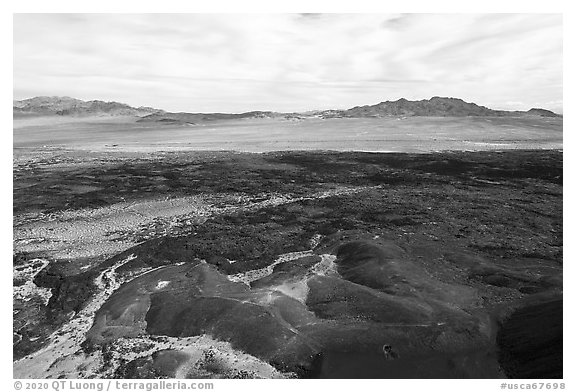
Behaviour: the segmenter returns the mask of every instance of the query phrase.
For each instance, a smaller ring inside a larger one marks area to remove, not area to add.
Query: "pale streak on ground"
[[[200,223],[213,216],[254,210],[307,200],[320,199],[364,191],[369,187],[337,187],[302,197],[293,197],[289,195],[275,194],[268,195],[267,199],[255,202],[247,195],[240,195],[233,200],[235,205],[220,207],[214,205],[218,197],[202,195],[170,199],[160,199],[137,202],[124,202],[100,208],[65,211],[33,219],[29,223],[24,220],[14,226],[14,252],[41,252],[44,257],[61,260],[74,261],[99,257],[110,257],[137,244],[126,235],[119,235],[118,232],[139,233],[145,226],[160,222],[165,225],[165,234],[181,221]],[[88,268],[89,264],[77,268]]]

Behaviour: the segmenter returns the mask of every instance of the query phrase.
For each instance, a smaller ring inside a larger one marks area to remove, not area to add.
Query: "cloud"
[[[400,98],[421,99],[437,95],[458,97],[496,108],[526,109],[539,103],[554,102],[553,110],[562,110],[562,16],[550,14],[467,14],[457,15],[407,14],[140,14],[15,14],[14,19],[14,94],[16,99],[37,95],[67,95],[87,99],[104,99],[181,111],[306,110],[320,108],[342,108]]]

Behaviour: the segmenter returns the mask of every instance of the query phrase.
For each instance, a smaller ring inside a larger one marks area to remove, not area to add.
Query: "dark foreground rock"
[[[329,264],[331,255],[308,257],[285,262],[286,266],[275,268],[270,275],[256,281],[252,286],[232,281],[215,267],[202,261],[159,268],[125,284],[110,297],[97,313],[86,339],[90,346],[101,346],[122,338],[136,337],[145,334],[182,338],[205,335],[231,343],[232,347],[266,361],[281,371],[294,373],[302,377],[335,377],[344,357],[355,358],[366,366],[365,377],[393,378],[399,371],[407,377],[499,377],[499,372],[493,343],[494,335],[490,319],[478,309],[476,290],[460,285],[442,283],[416,264],[404,251],[388,241],[345,243],[337,249],[336,268],[320,268],[321,263]],[[155,363],[152,357],[149,362],[137,360],[148,366]],[[357,279],[363,276],[377,279]]]
[[[499,360],[508,377],[530,379],[538,378],[551,379],[563,379],[563,301],[560,296],[552,299],[522,307],[515,311],[503,321],[498,333]]]

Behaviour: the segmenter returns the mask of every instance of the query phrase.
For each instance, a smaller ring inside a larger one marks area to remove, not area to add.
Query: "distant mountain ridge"
[[[396,101],[387,101],[374,105],[358,106],[344,111],[345,115],[351,117],[369,117],[392,116],[427,116],[440,117],[449,116],[459,117],[472,116],[505,116],[510,114],[510,112],[490,109],[473,103],[469,103],[457,98],[434,97],[428,100],[410,101],[403,98]]]
[[[319,112],[322,117],[349,117],[353,118],[372,117],[381,117],[400,116],[404,117],[417,116],[444,117],[466,117],[471,116],[502,117],[510,117],[530,115],[545,117],[559,117],[561,116],[549,110],[532,108],[528,111],[513,111],[495,110],[456,98],[440,97],[435,96],[428,100],[412,101],[402,98],[396,101],[387,101],[372,105],[359,106],[346,110],[332,110]]]
[[[85,101],[69,97],[50,97],[43,96],[17,101],[13,101],[13,116],[42,115],[77,116],[144,116],[153,113],[159,113],[164,111],[147,107],[135,108],[123,103],[113,102],[108,102],[97,100]]]
[[[501,117],[520,117],[527,116],[550,117],[563,117],[547,109],[533,108],[527,111],[513,111],[495,110],[456,98],[440,97],[433,97],[427,100],[412,101],[402,98],[395,101],[387,101],[372,105],[357,106],[346,110],[325,110],[300,113],[283,113],[268,111],[254,111],[236,114],[232,113],[173,113],[148,107],[132,107],[126,104],[115,102],[106,102],[98,100],[86,101],[68,97],[37,97],[13,102],[13,117],[23,117],[33,115],[83,116],[138,116],[140,122],[153,122],[177,124],[192,124],[211,121],[256,118],[280,118],[290,120],[296,120],[313,117],[320,118],[367,118],[424,116],[437,117],[466,117],[470,116]]]
[[[222,113],[171,113],[167,112],[150,114],[141,118],[139,122],[159,122],[170,123],[193,124],[200,122],[223,120],[258,118],[288,118],[298,116],[295,114],[280,113],[268,111],[253,111],[238,114]]]

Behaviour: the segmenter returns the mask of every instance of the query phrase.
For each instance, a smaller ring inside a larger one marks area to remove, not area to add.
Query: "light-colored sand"
[[[149,123],[136,123],[131,119],[111,121],[79,119],[75,122],[53,124],[50,120],[15,120],[14,133],[14,147],[57,146],[82,150],[101,151],[142,151],[229,150],[256,152],[286,150],[312,150],[316,149],[346,151],[355,150],[364,151],[423,152],[450,150],[469,150],[562,148],[562,118],[546,118],[416,117],[400,118],[391,117],[387,118],[355,118],[327,119],[311,118],[296,122],[276,119],[261,119],[230,121],[218,121],[187,127]]]

